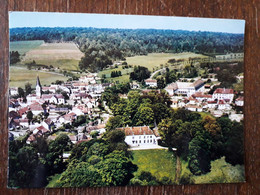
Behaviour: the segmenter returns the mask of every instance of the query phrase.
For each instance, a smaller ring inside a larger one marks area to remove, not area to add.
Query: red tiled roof
[[[135,135],[154,135],[153,131],[147,126],[142,126],[144,127],[139,126],[141,127],[127,127],[119,128],[117,129],[122,130],[124,131],[126,136]]]
[[[21,108],[20,110],[18,110],[19,115],[21,116],[28,111],[28,107],[23,107],[25,108]]]
[[[49,131],[49,130],[42,126],[39,126],[37,129],[43,133],[45,133]]]
[[[196,93],[191,96],[195,98],[197,97],[200,98],[212,98],[212,95],[208,94],[204,94],[201,92],[196,92]]]
[[[244,97],[242,96],[241,96],[237,98],[236,101],[244,101]]]
[[[214,94],[234,94],[234,90],[232,89],[221,88],[217,88],[214,92]]]
[[[29,108],[33,111],[43,111],[43,110],[42,106],[38,103],[36,103],[38,102],[34,103],[30,105],[29,104]]]
[[[145,82],[150,82],[157,83],[157,80],[153,79],[146,79]]]

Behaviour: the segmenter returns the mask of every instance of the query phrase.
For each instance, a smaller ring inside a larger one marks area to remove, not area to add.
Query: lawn
[[[173,182],[175,178],[176,160],[175,155],[174,157],[172,153],[167,150],[161,149],[157,149],[159,150],[133,150],[133,158],[134,156],[133,163],[138,166],[138,171],[134,174],[137,175],[141,173],[141,171],[146,171],[151,172],[151,174],[160,180],[161,178],[165,176],[169,178],[170,178]]]
[[[32,84],[32,87],[35,87],[37,74],[40,78],[41,83],[44,87],[44,85],[49,85],[57,80],[61,80],[66,81],[68,78],[61,75],[56,74],[51,72],[42,72],[34,70],[29,70],[26,68],[21,67],[17,66],[11,66],[10,69],[10,73],[9,86],[12,87],[23,87],[24,89],[25,84],[28,82]]]
[[[133,73],[133,68],[123,69],[122,66],[117,67],[119,68],[107,69],[103,70],[98,73],[98,76],[101,77],[103,76],[101,75],[106,75],[106,80],[108,80],[108,81],[113,83],[118,82],[120,83],[125,82],[129,82],[129,76],[132,71]],[[122,76],[110,78],[112,70],[113,71],[121,71]]]
[[[35,40],[33,41],[18,41],[10,42],[10,51],[17,51],[21,54],[19,55],[23,55],[29,51],[37,48],[45,42],[42,40]]]
[[[78,70],[78,64],[81,58],[84,55],[77,47],[74,42],[67,42],[65,43],[45,43],[34,49],[27,52],[22,61],[24,63],[32,62],[34,60],[37,64],[50,65],[51,65],[55,67],[59,67],[60,69],[73,70]]]
[[[153,71],[153,69],[160,68],[160,64],[165,64],[167,63],[169,59],[177,59],[175,60],[182,59],[187,59],[190,57],[194,58],[195,57],[205,58],[206,56],[189,52],[184,52],[186,53],[150,53],[146,56],[140,56],[128,57],[126,58],[126,62],[130,65],[138,65],[146,67],[151,71]]]

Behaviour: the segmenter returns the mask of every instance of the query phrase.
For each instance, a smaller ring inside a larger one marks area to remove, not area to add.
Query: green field
[[[81,58],[84,55],[77,47],[74,42],[68,42],[64,43],[46,43],[42,44],[38,47],[27,52],[22,60],[22,63],[28,63],[33,61],[34,60],[37,64],[41,64],[50,66],[51,65],[55,67],[59,67],[60,69],[71,70],[78,70],[78,64]]]
[[[10,51],[17,51],[21,54],[19,55],[23,55],[29,51],[33,49],[35,49],[44,43],[44,41],[42,40],[37,40],[33,41],[18,41],[10,42]]]
[[[101,79],[102,75],[106,75],[106,80],[113,83],[118,82],[122,83],[123,82],[129,82],[129,76],[132,71],[133,73],[133,68],[123,69],[122,66],[117,67],[119,68],[107,69],[103,70],[98,73],[98,75]],[[110,78],[112,70],[113,71],[121,71],[122,76],[111,78]]]
[[[10,73],[9,86],[12,87],[23,87],[24,89],[25,84],[28,82],[32,84],[32,87],[35,87],[36,80],[37,74],[40,78],[41,83],[44,87],[44,85],[49,85],[57,80],[61,80],[66,81],[68,78],[61,75],[56,74],[51,72],[42,72],[34,70],[29,70],[26,68],[24,68],[16,66],[11,66],[10,69]]]
[[[151,174],[160,180],[163,176],[170,178],[173,182],[175,178],[176,160],[175,155],[174,157],[172,153],[167,150],[163,149],[154,149],[152,150],[133,150],[133,158],[134,156],[133,163],[138,166],[138,170],[135,174],[135,175],[139,175],[142,171],[146,171],[151,172]]]
[[[130,65],[138,65],[146,67],[151,71],[154,70],[152,69],[160,68],[160,64],[165,64],[167,63],[169,59],[173,59],[173,58],[177,60],[180,59],[187,59],[190,57],[194,58],[195,57],[205,58],[206,56],[199,54],[192,53],[188,52],[184,53],[150,53],[146,56],[140,56],[128,57],[126,58],[126,62]]]

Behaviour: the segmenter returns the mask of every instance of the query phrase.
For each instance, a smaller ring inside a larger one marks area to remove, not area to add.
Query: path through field
[[[175,182],[178,183],[179,183],[181,172],[182,169],[180,157],[177,155],[176,156],[176,169]]]

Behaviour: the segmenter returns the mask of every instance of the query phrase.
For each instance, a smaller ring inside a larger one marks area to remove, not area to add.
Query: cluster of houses
[[[35,93],[26,96],[26,101],[22,98],[10,98],[9,105],[9,129],[12,137],[24,135],[28,132],[30,135],[27,140],[28,144],[36,141],[37,137],[41,137],[47,135],[47,139],[52,140],[58,136],[52,133],[53,128],[63,127],[67,124],[71,124],[81,115],[99,118],[93,121],[76,128],[76,133],[67,135],[73,143],[91,140],[90,132],[96,131],[101,134],[105,132],[105,125],[111,114],[103,114],[101,118],[97,111],[98,101],[104,91],[111,84],[101,84],[96,74],[90,74],[80,77],[78,81],[63,83],[59,85],[55,84],[48,86],[41,86],[39,77],[37,77],[35,91]],[[225,114],[228,111],[232,111],[232,105],[243,107],[244,103],[243,95],[234,100],[235,94],[234,89],[218,88],[211,94],[208,93],[212,86],[207,86],[204,81],[200,79],[187,81],[180,80],[166,86],[165,89],[171,98],[172,103],[171,108],[184,108],[188,110],[200,112],[205,111],[220,111]],[[158,146],[159,134],[156,130],[152,130],[147,126],[138,127],[126,127],[118,128],[126,134],[125,142],[132,147],[145,147]],[[157,80],[151,79],[145,80],[146,85],[153,87],[157,87]],[[37,116],[38,120],[32,121],[28,119],[28,112],[32,112],[33,116]],[[10,96],[18,95],[18,90],[14,88],[10,88]],[[136,83],[132,83],[132,89],[138,89],[140,86]]]
[[[96,111],[96,107],[99,105],[98,100],[104,90],[110,84],[99,84],[97,74],[90,74],[80,77],[78,81],[63,83],[59,85],[55,84],[48,86],[42,86],[38,76],[36,80],[35,92],[26,96],[26,98],[10,98],[9,103],[9,122],[8,126],[10,131],[14,137],[24,135],[27,133],[31,133],[26,143],[32,143],[39,137],[50,134],[52,131],[53,127],[59,128],[66,124],[70,124],[77,119],[78,116],[83,115],[87,115],[94,118],[100,115]],[[100,132],[105,132],[105,123],[109,117],[108,115],[103,117],[106,119],[102,121],[99,119],[90,123],[83,127],[81,126],[76,129],[78,133],[77,135],[68,135],[73,143],[80,141],[90,139],[82,131],[90,132],[94,130]],[[10,96],[18,95],[18,88],[9,88]],[[28,112],[31,112],[34,118],[39,120],[32,120],[28,119]],[[54,139],[54,135],[48,137],[48,139]]]
[[[205,111],[214,111],[216,110],[224,112],[231,111],[232,109],[232,105],[234,105],[242,107],[244,104],[244,100],[243,96],[238,97],[234,101],[235,93],[233,89],[223,88],[217,88],[212,94],[208,94],[208,86],[204,86],[204,80],[198,79],[192,82],[187,82],[179,81],[169,84],[165,89],[171,97],[172,103],[172,108],[186,108],[187,110],[200,112]]]

